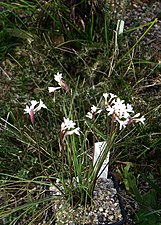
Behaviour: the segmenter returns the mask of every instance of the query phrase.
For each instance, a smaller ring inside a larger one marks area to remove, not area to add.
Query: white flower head
[[[24,114],[28,113],[30,115],[30,119],[33,125],[34,123],[34,114],[40,110],[42,109],[40,108],[48,108],[46,106],[40,98],[40,101],[38,102],[35,100],[31,100],[31,105],[30,106],[26,105],[26,108],[24,110]],[[35,107],[39,102],[39,104],[35,109]]]
[[[110,100],[108,101],[110,101],[118,96],[112,93],[109,93],[110,97]]]
[[[130,113],[133,112],[133,109],[131,105],[129,104],[126,105],[124,102],[124,100],[119,99],[121,98],[115,98],[117,99],[113,99],[106,109],[108,111],[108,115],[112,115],[114,114],[120,119],[126,119],[130,117]],[[110,92],[111,96],[113,95]],[[116,97],[115,95],[114,97]]]
[[[29,115],[32,111],[34,114],[37,112],[42,108],[47,108],[45,104],[43,103],[41,99],[40,100],[38,103],[38,101],[34,100],[31,100],[31,103],[30,108],[27,104],[26,107],[24,110],[24,114],[28,113]],[[35,109],[35,106],[39,103],[39,104]]]
[[[125,121],[121,120],[119,120],[118,118],[116,119],[119,124],[119,129],[121,130],[127,126],[128,124],[128,120],[123,120]]]
[[[69,130],[73,128],[75,128],[76,123],[71,120],[68,119],[70,118],[65,118],[64,116],[64,122],[62,122],[61,126],[61,130]]]
[[[140,115],[140,113],[138,113],[132,117],[132,121],[137,123],[141,122],[143,125],[145,122],[145,117],[143,116],[139,118],[138,118]]]
[[[109,95],[108,93],[104,93],[103,96],[105,98],[105,102],[107,102],[107,99]]]
[[[57,90],[62,88],[60,87],[48,87],[49,94],[50,93],[55,92]]]
[[[61,137],[62,141],[67,135],[70,135],[75,134],[80,135],[80,129],[79,127],[75,128],[76,123],[71,120],[68,119],[70,118],[65,118],[64,116],[64,122],[62,122],[61,127]]]
[[[31,103],[30,108],[27,104],[26,107],[24,110],[24,114],[26,114],[27,112],[29,115],[32,110],[34,113],[35,108],[34,110],[35,107],[39,102],[35,100],[31,100]]]
[[[137,122],[142,122],[140,123],[144,124],[146,119],[145,118],[143,115],[140,119],[139,118]]]
[[[87,118],[91,119],[93,118],[93,114],[90,112],[89,111],[86,115],[86,117],[89,117]]]
[[[93,105],[91,108],[91,113],[95,113],[96,112],[98,108],[97,107]]]
[[[107,112],[108,110],[108,116],[112,115],[115,111],[115,109],[109,105],[108,106],[106,109]]]
[[[57,83],[60,84],[62,79],[62,73],[60,73],[58,72],[55,76],[54,74],[54,78]]]
[[[136,123],[141,122],[143,125],[145,120],[144,116],[140,117],[140,113],[137,113],[134,117],[134,112],[133,108],[131,104],[125,104],[125,102],[126,101],[122,100],[114,94],[112,93],[103,93],[103,97],[105,98],[105,109],[107,111],[107,115],[110,116],[113,121],[119,123],[120,129],[120,130],[124,128],[128,125],[134,122]],[[103,108],[98,108],[98,107],[93,105],[91,108],[91,111],[87,113],[86,117],[92,119],[94,115],[98,114],[104,110]]]
[[[59,86],[63,89],[70,95],[70,91],[68,86],[66,82],[63,80],[62,73],[59,73],[59,72],[55,75],[54,76],[55,81],[59,84]],[[56,86],[56,88],[52,89],[54,88],[51,89],[50,87],[50,90],[48,90],[52,92],[58,89]]]
[[[115,94],[112,93],[104,93],[103,96],[105,98],[105,106],[108,106],[113,99],[117,97]],[[110,98],[108,99],[108,98]],[[109,97],[110,96],[110,97]]]

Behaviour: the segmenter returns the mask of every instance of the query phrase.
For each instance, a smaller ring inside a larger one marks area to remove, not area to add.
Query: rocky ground
[[[149,30],[145,36],[141,41],[141,43],[147,50],[152,49],[152,54],[148,54],[149,51],[147,51],[147,55],[144,56],[148,60],[153,60],[153,59],[159,62],[161,59],[161,1],[145,1],[148,3],[144,3],[144,1],[133,1],[131,2],[130,2],[125,12],[124,18],[125,22],[125,29],[133,28],[135,27],[139,27],[140,25],[144,25],[155,20],[157,17],[157,21],[153,27]],[[130,35],[134,37],[132,38],[135,40],[139,38],[143,33],[147,27],[141,28],[142,29],[139,28],[136,30],[131,34]]]

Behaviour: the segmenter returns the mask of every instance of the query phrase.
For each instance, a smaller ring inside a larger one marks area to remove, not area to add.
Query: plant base
[[[64,199],[60,200],[56,200],[53,205],[53,211],[54,211],[56,215],[56,219],[55,224],[58,225],[66,224],[75,225],[84,225],[82,224],[91,225],[89,224],[96,225],[96,224],[103,225],[118,225],[125,224],[125,211],[123,205],[122,200],[119,194],[118,184],[116,178],[112,175],[110,174],[108,178],[109,179],[104,179],[100,178],[97,180],[95,188],[93,194],[93,200],[92,205],[80,206],[77,207],[79,208],[73,209]]]

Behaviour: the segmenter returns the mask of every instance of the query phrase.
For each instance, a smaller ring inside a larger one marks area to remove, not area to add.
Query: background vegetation
[[[145,224],[149,218],[153,218],[153,224],[160,224],[159,218],[160,208],[158,200],[160,196],[160,174],[161,170],[160,133],[160,92],[158,83],[160,79],[160,59],[151,57],[147,60],[145,52],[148,48],[143,47],[141,41],[158,20],[154,20],[145,26],[141,37],[134,41],[132,34],[132,29],[125,28],[124,34],[118,36],[118,45],[116,45],[115,33],[117,20],[122,18],[126,5],[104,1],[47,1],[12,0],[0,2],[0,77],[1,81],[0,88],[0,115],[2,119],[0,125],[0,169],[1,173],[0,206],[0,216],[5,224],[25,224],[31,224],[45,219],[45,212],[50,213],[51,204],[44,190],[45,185],[51,178],[58,165],[52,164],[59,148],[57,138],[64,112],[62,105],[66,104],[63,95],[59,92],[55,95],[49,96],[47,88],[54,84],[54,76],[58,71],[63,73],[64,78],[75,92],[75,104],[80,115],[87,113],[91,105],[97,103],[104,92],[112,92],[134,105],[135,109],[145,115],[146,123],[144,127],[137,127],[133,136],[129,134],[122,142],[118,142],[111,153],[111,170],[116,172],[119,168],[122,185],[126,186],[126,180],[131,194],[136,200],[140,206],[140,210],[136,216],[136,221],[140,224]],[[29,120],[23,113],[26,104],[32,99],[40,100],[40,98],[44,100],[50,109],[50,113],[45,111],[36,118],[37,122],[36,127],[38,140],[36,139]],[[149,185],[148,191],[144,187],[144,182],[137,179],[140,175]],[[132,162],[132,166],[128,170],[124,162]],[[141,198],[139,193],[140,183],[142,184],[141,191]],[[55,220],[50,214],[50,222]],[[9,122],[10,126],[6,124],[4,120]],[[133,30],[140,29],[134,26]],[[58,106],[62,111],[57,111]],[[150,48],[148,54],[152,54]]]

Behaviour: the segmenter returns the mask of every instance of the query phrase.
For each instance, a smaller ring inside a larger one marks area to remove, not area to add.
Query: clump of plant
[[[85,202],[91,202],[92,198],[92,194],[102,166],[106,158],[108,153],[113,147],[119,135],[125,135],[126,127],[130,128],[135,123],[144,123],[145,117],[140,115],[140,113],[135,114],[133,107],[129,104],[127,104],[116,95],[111,93],[104,93],[100,100],[99,104],[97,106],[93,105],[90,111],[83,116],[82,114],[78,113],[78,107],[75,103],[75,99],[79,96],[78,90],[73,91],[64,80],[61,73],[57,73],[55,76],[55,80],[59,86],[55,87],[49,87],[48,89],[51,96],[53,92],[55,96],[61,92],[65,100],[62,106],[64,114],[59,126],[60,130],[57,140],[59,148],[57,150],[51,149],[56,156],[52,158],[53,160],[53,164],[57,165],[55,170],[53,168],[54,180],[58,179],[60,184],[59,189],[62,194],[73,206],[77,206],[79,204],[85,204]],[[31,123],[30,127],[27,128],[29,133],[34,133],[35,139],[32,138],[32,142],[38,145],[36,149],[39,156],[40,164],[42,167],[42,174],[45,170],[42,157],[42,151],[43,147],[40,139],[42,126],[37,126],[37,115],[42,108],[52,113],[52,108],[50,109],[40,98],[40,101],[32,100],[30,105],[27,104],[24,113],[30,116]],[[93,140],[102,140],[107,143],[105,148],[101,152],[95,164],[93,166],[93,158],[94,152],[90,150],[90,146],[88,142],[88,136],[93,135]],[[56,185],[55,181],[47,184],[50,186]],[[27,138],[31,139],[31,137],[25,133],[21,137],[25,136]],[[62,113],[59,108],[55,110]],[[6,120],[2,119],[7,125],[8,123]],[[48,150],[47,154],[52,154]],[[49,120],[52,121],[52,116]],[[52,99],[52,96],[48,97]],[[64,94],[62,93],[64,89]]]

